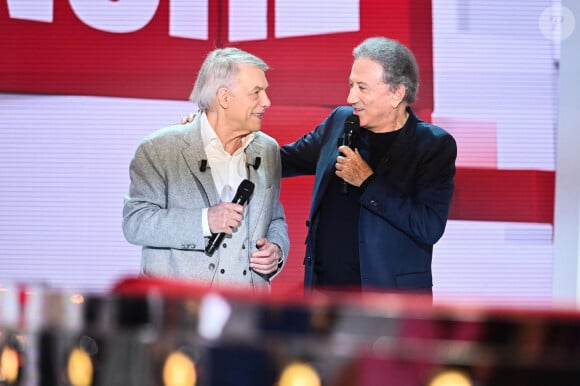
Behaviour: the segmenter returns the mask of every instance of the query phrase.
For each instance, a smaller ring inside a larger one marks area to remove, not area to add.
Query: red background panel
[[[100,31],[85,24],[76,17],[67,1],[54,1],[54,21],[50,23],[10,19],[5,1],[0,3],[0,50],[3,54],[0,60],[0,90],[10,92],[93,95],[186,100],[189,95],[198,69],[206,54],[215,47],[233,45],[262,57],[273,69],[268,73],[272,102],[279,105],[335,105],[345,103],[353,48],[365,38],[380,35],[399,39],[413,50],[417,57],[421,71],[421,96],[416,108],[432,110],[433,102],[431,11],[430,2],[421,2],[421,7],[414,7],[415,1],[382,2],[362,1],[360,5],[360,32],[342,33],[279,39],[272,36],[275,24],[273,8],[274,1],[269,1],[268,24],[269,37],[264,40],[231,43],[227,41],[228,1],[209,1],[209,37],[208,41],[169,37],[169,0],[161,0],[153,20],[138,32],[120,34]]]
[[[554,171],[522,170],[506,170],[474,168],[458,168],[455,182],[456,186],[449,218],[461,220],[502,221],[544,223],[553,223],[554,210],[555,176]]]

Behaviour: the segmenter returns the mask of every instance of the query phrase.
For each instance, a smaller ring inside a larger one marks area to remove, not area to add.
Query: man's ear
[[[406,91],[406,87],[404,84],[400,84],[394,91],[392,95],[392,99],[391,104],[393,108],[396,108],[401,104],[405,97]]]
[[[226,88],[220,88],[218,91],[217,96],[218,102],[220,106],[224,109],[226,109],[229,107],[229,103],[230,95],[229,90]]]

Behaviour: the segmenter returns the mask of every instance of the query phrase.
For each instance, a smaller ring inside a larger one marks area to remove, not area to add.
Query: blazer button
[[[222,246],[223,248],[227,248],[227,244],[225,242]]]
[[[243,274],[244,276],[248,273],[247,272],[246,270],[243,270]]]
[[[374,200],[370,200],[370,204],[374,207],[377,207],[378,205],[377,201],[373,199]]]
[[[246,248],[244,243],[242,246],[242,250],[245,250]]]
[[[220,272],[222,274],[226,273],[225,272],[225,269],[221,269]]]
[[[211,271],[215,269],[215,265],[212,263],[210,263],[208,267],[210,271]]]

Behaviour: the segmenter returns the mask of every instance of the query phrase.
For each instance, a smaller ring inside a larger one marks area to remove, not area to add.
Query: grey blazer
[[[209,239],[202,234],[201,209],[218,204],[220,200],[215,188],[209,167],[204,171],[200,170],[201,161],[207,159],[202,141],[198,114],[192,123],[185,125],[176,125],[160,129],[144,139],[138,147],[130,165],[130,188],[124,202],[122,227],[125,237],[130,243],[142,246],[141,273],[145,275],[180,278],[206,283],[214,287],[224,285],[269,290],[271,279],[280,272],[288,255],[289,241],[284,211],[279,199],[281,171],[279,147],[275,140],[262,132],[255,133],[253,141],[246,148],[246,161],[252,164],[258,156],[262,161],[256,170],[248,165],[248,179],[255,184],[255,189],[246,206],[242,223],[231,236],[227,235],[212,257],[203,252]],[[276,272],[267,276],[255,273],[249,267],[249,257],[256,247],[256,241],[264,236],[281,247],[283,258]]]

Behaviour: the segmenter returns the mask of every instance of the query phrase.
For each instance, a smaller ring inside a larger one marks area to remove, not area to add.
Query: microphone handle
[[[216,233],[212,233],[212,235],[205,250],[207,254],[212,255],[218,247],[219,245],[222,241],[225,236],[225,232],[224,234],[223,232],[218,234]]]
[[[353,131],[351,130],[346,133],[345,132],[343,143],[344,146],[347,146],[352,149],[353,147]],[[347,194],[349,189],[349,184],[345,181],[343,180],[341,185],[341,191],[343,194]]]
[[[342,184],[341,191],[343,194],[347,194],[349,189],[349,184],[345,181],[343,179]]]
[[[225,236],[225,232],[221,232],[223,233],[212,233],[205,250],[207,254],[212,255],[219,246]],[[235,203],[243,205],[245,203],[245,199],[241,198],[237,191],[237,193],[232,202]]]
[[[248,180],[244,180],[238,189],[232,201],[232,202],[237,204],[244,205],[253,191],[255,185]],[[212,255],[219,246],[225,236],[224,232],[220,233],[212,233],[207,245],[205,251],[208,255]]]

